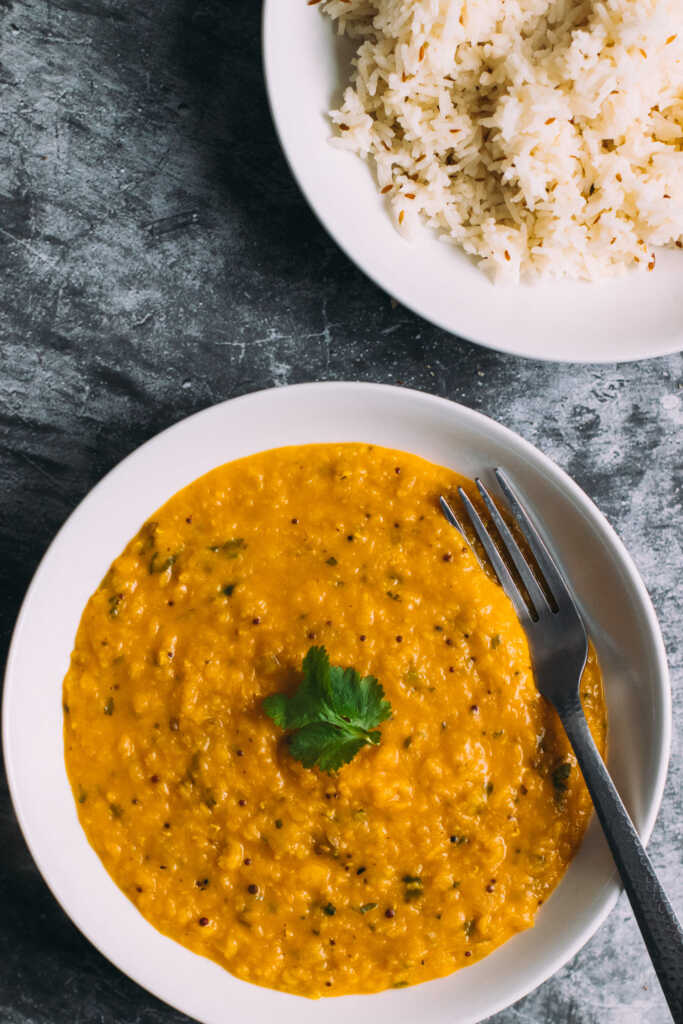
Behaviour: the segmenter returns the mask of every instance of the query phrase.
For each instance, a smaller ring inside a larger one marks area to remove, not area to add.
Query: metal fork
[[[495,475],[512,514],[524,536],[543,578],[537,578],[481,479],[475,481],[496,531],[489,531],[462,487],[457,493],[503,589],[513,604],[528,639],[537,689],[556,709],[573,749],[673,1017],[676,1024],[683,1024],[683,931],[592,738],[580,703],[579,684],[589,649],[586,630],[567,583],[505,473],[496,468]],[[467,535],[450,504],[441,496],[440,503],[445,516],[467,542]],[[501,548],[515,569],[527,598],[501,554]]]

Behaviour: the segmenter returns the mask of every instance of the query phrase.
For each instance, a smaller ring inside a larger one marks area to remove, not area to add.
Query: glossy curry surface
[[[113,565],[84,610],[64,688],[65,759],[83,829],[111,876],[154,927],[245,980],[307,996],[368,992],[419,983],[471,964],[532,923],[579,845],[592,807],[558,720],[534,687],[526,640],[510,603],[439,513],[438,494],[454,495],[462,477],[404,453],[363,445],[319,445],[269,451],[219,468],[179,492],[146,523]],[[297,687],[303,657],[312,644],[325,645],[333,662],[377,676],[394,708],[377,748],[365,748],[334,777],[303,767],[289,756],[283,736],[260,707],[265,695]],[[598,748],[605,749],[606,720],[599,669],[592,650],[580,690]]]

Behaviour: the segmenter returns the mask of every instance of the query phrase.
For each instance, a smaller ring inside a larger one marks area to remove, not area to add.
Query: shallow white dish
[[[564,282],[530,286],[496,287],[462,252],[440,242],[430,230],[420,230],[409,244],[394,229],[369,167],[354,155],[328,145],[332,130],[326,114],[348,80],[349,44],[337,38],[332,21],[304,0],[263,0],[263,53],[265,75],[274,121],[291,170],[317,216],[342,249],[374,281],[405,306],[452,333],[504,352],[541,359],[592,362],[629,361],[683,350],[683,305],[680,298],[683,251],[658,251],[656,271],[628,274],[615,281],[595,284]]]
[[[316,441],[368,441],[413,452],[471,476],[504,465],[542,518],[580,598],[603,667],[610,718],[610,769],[644,839],[649,837],[662,794],[669,752],[671,718],[666,660],[657,621],[643,585],[624,547],[594,505],[560,469],[524,440],[484,416],[443,399],[402,389],[370,384],[334,383],[304,385],[257,393],[210,408],[165,431],[125,459],[80,504],[50,546],[30,586],[16,626],[7,665],[3,712],[3,735],[7,772],[17,817],[36,862],[52,892],[82,932],[119,968],[165,1001],[207,1024],[247,1020],[257,1024],[318,1024],[321,1012],[330,1024],[376,1024],[377,1019],[426,1024],[479,1021],[515,1001],[551,975],[587,941],[612,908],[618,893],[611,860],[595,822],[562,884],[539,914],[537,926],[510,941],[486,959],[443,980],[374,996],[328,999],[324,1005],[246,984],[166,938],[149,925],[111,880],[80,829],[63,762],[61,686],[83,606],[111,563],[146,518],[180,488],[218,464],[271,447]]]

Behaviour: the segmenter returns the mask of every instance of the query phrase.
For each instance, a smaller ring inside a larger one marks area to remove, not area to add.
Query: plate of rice
[[[264,67],[273,117],[291,169],[316,214],[349,258],[398,301],[449,332],[496,349],[533,358],[582,362],[627,361],[683,350],[683,0],[367,0],[264,0]]]

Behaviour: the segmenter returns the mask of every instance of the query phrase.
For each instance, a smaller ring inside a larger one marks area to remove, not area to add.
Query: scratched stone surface
[[[683,725],[683,595],[681,587],[681,357],[602,367],[545,365],[502,356],[447,336],[391,302],[350,264],[318,225],[291,179],[272,130],[261,78],[258,2],[248,0],[0,0],[0,626],[3,657],[22,594],[50,538],[77,503],[106,471],[158,430],[207,405],[254,389],[308,380],[347,378],[398,383],[449,397],[491,415],[529,439],[566,469],[597,503],[627,543],[652,595],[666,639],[674,691],[674,747],[665,797],[651,845],[652,856],[680,914],[683,909],[683,762],[680,738]],[[0,1022],[8,1024],[178,1024],[187,1019],[131,983],[90,946],[61,911],[39,876],[19,833],[3,776],[0,795]],[[604,927],[550,982],[492,1020],[497,1024],[663,1024],[670,1019],[624,897]]]

